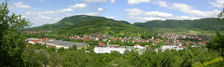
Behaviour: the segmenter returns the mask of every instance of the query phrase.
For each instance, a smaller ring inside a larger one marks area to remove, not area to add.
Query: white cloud
[[[51,17],[40,15],[37,16],[42,19],[49,20],[53,18]]]
[[[148,16],[153,17],[172,17],[173,15],[169,13],[157,11],[144,11],[137,8],[133,8],[131,9],[126,9],[126,11],[127,11],[129,16],[147,16],[150,17]]]
[[[156,1],[153,3],[157,4],[162,7],[168,7],[167,2],[165,1],[160,0]]]
[[[191,6],[186,4],[178,3],[173,3],[172,5],[172,9],[178,10],[182,12],[190,14],[194,16],[201,17],[213,17],[217,16],[220,12],[219,10],[205,11],[203,11],[195,9]]]
[[[210,3],[213,7],[222,8],[224,7],[224,0],[215,0],[215,2],[210,2]]]
[[[24,3],[20,1],[21,2],[17,2],[13,3],[14,7],[19,8],[30,8],[30,6],[25,4]]]
[[[133,15],[131,16],[136,15],[140,15],[143,11],[137,8],[132,8],[130,9],[126,9],[126,10],[128,13],[128,15]]]
[[[97,16],[101,15],[97,12],[91,12],[87,13],[80,13],[80,15],[87,15],[93,16]]]
[[[43,15],[52,14],[56,14],[56,12],[54,11],[40,11],[36,12],[32,11],[27,11],[26,14],[29,15]]]
[[[144,11],[140,9],[136,8],[131,8],[133,9],[126,9],[126,10],[128,13],[128,18],[135,21],[142,21],[157,20],[163,20],[174,17],[172,14],[164,12],[156,11]]]
[[[30,21],[33,21],[31,22],[32,24],[31,28],[32,27],[40,26],[46,24],[50,24],[58,22],[60,19],[61,18],[54,17],[56,18],[44,15],[34,15],[36,16],[32,15],[28,15],[27,17],[28,17]]]
[[[69,6],[69,8],[67,8],[55,11],[58,13],[61,13],[75,11],[72,9],[82,9],[87,7],[89,5],[82,3],[77,3],[77,4]]]
[[[145,12],[146,15],[156,17],[172,17],[173,15],[169,13],[162,12],[158,11],[148,11],[150,12]]]
[[[179,10],[182,12],[189,14],[191,15],[187,16],[174,16],[173,14],[164,12],[156,11],[144,11],[140,9],[136,8],[128,9],[124,10],[127,11],[128,15],[128,19],[131,20],[138,21],[142,21],[157,20],[175,19],[178,20],[191,20],[203,18],[210,17],[216,17],[217,15],[220,11],[218,10],[208,11],[204,11],[193,9],[194,8],[190,6],[185,4],[180,4],[174,3],[171,7],[172,9]]]
[[[156,17],[145,17],[142,19],[146,21],[153,20],[164,20],[164,19]]]
[[[80,3],[70,6],[70,8],[85,8],[89,5],[83,3]]]
[[[113,0],[110,0],[111,3],[115,3],[117,1]]]
[[[53,12],[53,10],[45,11],[36,11],[38,12],[32,11],[27,11],[26,14],[29,15],[48,15],[53,14],[62,13],[74,11],[74,9],[82,9],[87,7],[89,5],[82,3],[77,3],[77,4],[70,6],[67,8],[62,9],[58,10],[54,10]]]
[[[113,16],[105,16],[108,18],[115,19],[115,17]]]
[[[147,3],[151,1],[152,0],[128,0],[128,4],[132,4],[130,5],[134,4],[143,3]]]
[[[105,11],[103,10],[105,9],[101,8],[96,9],[100,12]]]
[[[103,3],[107,1],[105,0],[84,0],[82,1],[93,3]]]
[[[70,12],[81,9],[87,8],[88,4],[80,3],[78,3],[70,6],[69,6],[66,8],[55,10],[40,11],[27,11],[25,15],[33,22],[31,23],[34,23],[33,27],[34,26],[39,26],[45,24],[51,24],[56,22],[60,20],[60,18],[56,17],[55,18],[50,16],[60,16],[62,13],[66,16],[61,16],[64,17],[69,15],[66,14],[70,14],[69,16],[73,15],[75,15],[68,12]],[[98,13],[87,13],[85,14],[92,15],[98,15]]]
[[[66,9],[59,10],[59,12],[69,12],[74,10],[70,8],[66,8]]]
[[[57,21],[61,19],[57,17],[58,18],[55,18],[53,19]]]
[[[128,18],[129,20],[133,20],[136,21],[137,19],[137,22],[142,22],[154,20],[165,20],[165,19],[157,17],[150,17],[138,16],[129,16]]]
[[[166,1],[158,0],[159,1],[155,1],[152,3],[157,4],[162,7],[164,7],[170,9],[177,10],[187,14],[191,14],[189,15],[192,16],[199,18],[212,17],[216,17],[220,12],[220,10],[214,9],[215,10],[204,11],[196,9],[193,7],[187,4],[181,3],[172,3],[168,4]],[[224,0],[216,0],[216,1],[212,3],[216,3],[216,5],[218,5],[222,2],[220,1],[223,1],[222,4],[223,2],[224,4]]]
[[[178,16],[175,18],[173,19],[180,20],[189,20],[200,19],[198,17],[190,16]]]

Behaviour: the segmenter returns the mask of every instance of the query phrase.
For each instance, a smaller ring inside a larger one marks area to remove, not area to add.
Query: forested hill
[[[207,31],[210,30],[220,30],[224,31],[224,23],[219,21],[217,18],[203,18],[205,19],[189,20],[163,20],[165,21],[160,20],[148,21],[144,23],[134,23],[135,26],[145,28],[149,30],[155,30],[153,31],[164,29],[175,30],[173,31],[178,30],[203,30]]]
[[[75,15],[77,16],[73,16],[64,18],[58,22],[54,24],[49,24],[38,27],[31,28],[25,29],[28,30],[38,31],[45,30],[50,30],[56,33],[65,34],[83,34],[98,33],[102,33],[114,35],[114,34],[125,35],[135,35],[140,33],[143,34],[147,33],[146,29],[143,29],[135,26],[125,21],[119,21],[103,17],[95,16],[79,15]]]
[[[72,16],[63,18],[63,19],[58,22],[54,24],[46,24],[42,26],[31,28],[25,29],[28,30],[58,30],[60,28],[64,28],[62,27],[74,25],[80,23],[80,24],[87,23],[92,23],[104,21],[109,22],[117,22],[118,23],[131,24],[125,21],[118,21],[111,19],[103,17],[98,16],[94,16],[80,15],[75,15],[77,16]]]
[[[195,20],[168,20],[162,21],[164,20],[158,20],[148,21],[144,23],[134,23],[133,25],[125,21],[119,21],[103,17],[97,16],[78,15],[75,15],[77,16],[66,17],[54,24],[49,24],[38,27],[30,28],[24,30],[41,31],[45,30],[44,31],[49,30],[53,32],[53,33],[68,34],[82,34],[99,33],[103,33],[113,35],[130,35],[134,36],[139,35],[146,34],[150,33],[147,31],[160,32],[178,32],[195,30],[204,31],[212,31],[219,30],[224,31],[224,23],[220,22],[217,18],[207,18]]]

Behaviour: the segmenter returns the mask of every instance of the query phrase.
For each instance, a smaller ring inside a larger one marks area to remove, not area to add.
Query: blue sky
[[[61,19],[65,17],[76,15],[86,15],[99,16],[103,16],[108,18],[112,18],[118,20],[123,20],[127,21],[131,23],[138,22],[143,22],[153,20],[161,20],[172,19],[183,20],[187,19],[190,20],[204,18],[213,17],[217,17],[217,14],[222,10],[224,2],[224,0],[10,0],[9,3],[9,9],[10,9],[12,13],[20,14],[24,17],[28,19],[32,23],[33,23],[32,27],[39,26],[45,24],[50,24],[55,23]]]

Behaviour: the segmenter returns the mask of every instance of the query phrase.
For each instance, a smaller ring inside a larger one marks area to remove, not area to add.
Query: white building
[[[169,50],[180,50],[184,49],[179,46],[169,45],[165,46],[162,46],[161,49],[162,51]]]
[[[140,53],[144,52],[145,48],[145,47],[138,45],[134,45],[136,46],[128,46],[114,47],[109,46],[103,47],[96,47],[98,46],[94,47],[94,52],[97,53],[111,53],[112,51],[116,51],[122,54],[126,51],[125,50],[131,51],[132,49],[136,49],[136,50],[140,52],[138,53]]]
[[[124,48],[118,47],[120,48],[112,47],[94,47],[94,52],[97,53],[111,53],[112,51],[116,51],[122,54],[126,51],[124,50],[129,50],[130,51],[132,49],[128,48]]]
[[[139,45],[135,45],[134,48],[140,49],[144,49],[144,47]]]

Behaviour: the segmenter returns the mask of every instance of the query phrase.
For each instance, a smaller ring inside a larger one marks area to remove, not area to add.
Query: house
[[[100,42],[99,41],[98,46],[106,46],[104,43]]]
[[[31,44],[34,44],[39,43],[39,44],[43,42],[39,39],[35,38],[29,38],[25,41]]]

